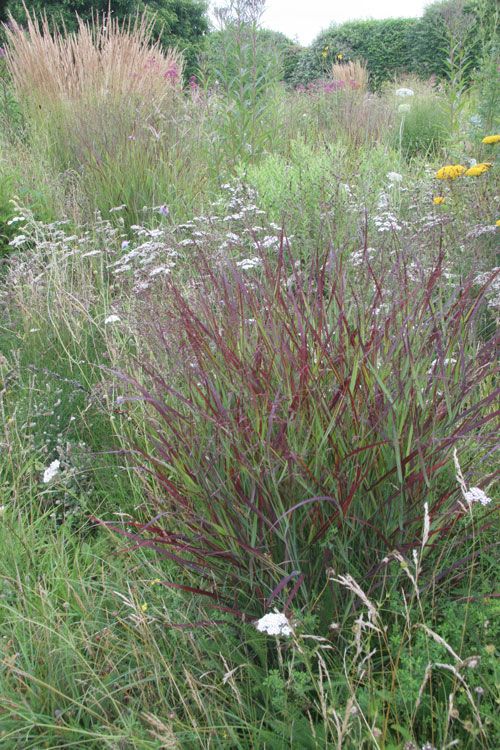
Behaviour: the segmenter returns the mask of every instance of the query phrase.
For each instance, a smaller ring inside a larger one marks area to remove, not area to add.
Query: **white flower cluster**
[[[401,183],[403,179],[403,175],[397,172],[390,172],[386,174],[390,185],[392,185],[396,183]]]
[[[258,257],[251,257],[253,258],[248,258],[237,262],[236,265],[242,270],[248,270],[256,268],[262,264],[262,260]]]
[[[456,472],[456,477],[464,498],[470,509],[470,507],[475,503],[479,503],[484,506],[488,505],[492,502],[490,497],[488,497],[484,491],[477,487],[472,487],[468,489],[463,476],[460,465],[456,448],[455,448],[453,456],[454,456],[454,461]]]
[[[292,633],[292,629],[289,621],[285,614],[277,612],[273,613],[269,613],[265,615],[255,623],[255,626],[258,631],[269,635],[276,636],[282,635],[285,636],[290,636]]]
[[[43,476],[43,482],[48,483],[59,473],[60,465],[60,461],[56,459],[56,460],[52,461],[50,465],[45,469]]]
[[[400,88],[395,91],[395,95],[401,98],[411,97],[414,96],[414,90],[410,88],[407,88],[404,87]]]

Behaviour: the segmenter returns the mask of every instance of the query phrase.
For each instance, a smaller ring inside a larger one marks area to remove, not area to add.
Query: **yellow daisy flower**
[[[442,196],[435,196],[433,199],[433,203],[436,205],[441,205],[445,202],[445,198]]]
[[[495,144],[500,142],[500,134],[496,134],[498,135],[493,135],[487,136],[482,139],[482,142],[486,144]]]
[[[495,224],[498,227],[500,227],[500,219],[496,221]]]

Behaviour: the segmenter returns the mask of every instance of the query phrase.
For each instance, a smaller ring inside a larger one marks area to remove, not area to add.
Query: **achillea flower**
[[[387,172],[387,177],[390,183],[398,183],[402,182],[403,178],[403,177],[400,173],[394,172],[389,172],[388,174]]]
[[[396,93],[396,96],[404,98],[414,96],[414,92],[411,88],[407,88],[403,87],[396,90],[395,95]]]
[[[495,144],[500,142],[500,134],[495,134],[497,135],[492,135],[484,137],[481,141],[485,144]]]
[[[434,205],[441,205],[445,203],[445,198],[442,196],[435,196],[433,199],[433,200]]]
[[[491,168],[492,164],[490,163],[480,163],[473,166],[466,170],[465,175],[468,176],[479,176],[485,173]]]
[[[60,461],[56,459],[50,464],[48,468],[45,469],[43,476],[43,482],[48,483],[58,474],[60,466]]]
[[[270,613],[265,615],[255,623],[255,626],[259,632],[265,633],[276,636],[281,635],[290,636],[292,632],[292,629],[286,615],[277,612],[275,613]]]
[[[435,173],[435,178],[443,180],[453,180],[464,174],[468,170],[463,165],[458,164],[454,165],[446,165],[441,168]]]

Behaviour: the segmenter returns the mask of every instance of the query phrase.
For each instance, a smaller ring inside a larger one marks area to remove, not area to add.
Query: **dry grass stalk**
[[[6,56],[7,64],[17,91],[21,98],[34,104],[46,107],[61,103],[93,99],[109,99],[127,97],[157,101],[182,85],[183,62],[180,53],[172,49],[164,53],[152,37],[152,27],[145,15],[137,16],[133,22],[122,23],[108,15],[101,18],[95,16],[92,23],[86,23],[79,19],[77,32],[67,34],[51,29],[46,15],[40,20],[26,9],[27,26],[26,30],[11,17],[9,25],[5,30],[7,39]]]
[[[360,60],[345,62],[338,62],[333,64],[331,70],[331,79],[343,87],[366,91],[368,84],[368,73],[366,67]]]

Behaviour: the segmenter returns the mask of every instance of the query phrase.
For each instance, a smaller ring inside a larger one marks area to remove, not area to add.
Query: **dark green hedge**
[[[312,44],[302,55],[295,68],[293,79],[294,84],[305,84],[326,74],[337,56],[341,54],[344,60],[363,59],[367,64],[373,88],[401,73],[415,73],[423,77],[447,78],[448,72],[448,60],[450,49],[454,47],[454,54],[462,54],[467,60],[467,69],[471,77],[476,69],[481,65],[485,49],[498,41],[498,27],[499,7],[496,0],[442,0],[428,6],[420,19],[414,18],[356,21],[332,26],[320,34]]]
[[[367,64],[372,82],[376,86],[398,73],[413,71],[414,62],[413,51],[419,19],[388,19],[382,20],[353,21],[337,26],[333,26],[320,34],[298,63],[295,79],[295,83],[306,83],[325,74],[339,54],[345,60],[362,58]]]

